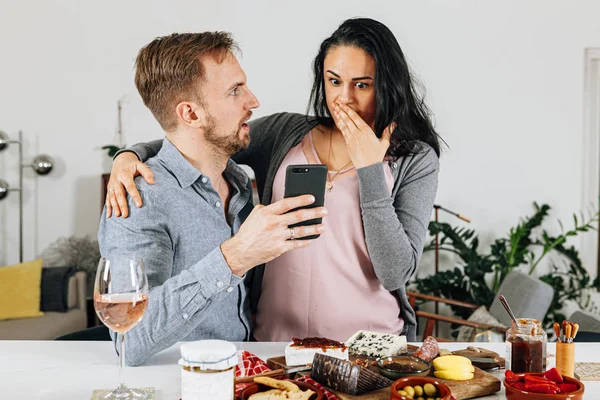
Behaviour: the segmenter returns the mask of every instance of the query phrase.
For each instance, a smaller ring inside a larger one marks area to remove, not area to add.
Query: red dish
[[[577,390],[572,392],[561,394],[549,394],[535,393],[522,390],[513,387],[508,384],[505,379],[503,382],[505,389],[507,400],[538,400],[563,399],[582,400],[585,387],[582,382],[576,379],[563,376],[564,382],[568,384],[574,384],[577,386]],[[525,375],[543,377],[544,373],[521,373],[516,375],[518,378],[527,376]]]
[[[406,377],[395,380],[391,387],[391,393],[390,400],[410,400],[410,399],[399,394],[398,395],[398,391],[407,386],[413,386],[418,385],[423,386],[428,383],[429,383],[436,387],[438,391],[437,397],[441,398],[443,400],[450,400],[452,395],[450,389],[447,385],[435,378],[429,377],[421,377],[416,376],[412,377]]]

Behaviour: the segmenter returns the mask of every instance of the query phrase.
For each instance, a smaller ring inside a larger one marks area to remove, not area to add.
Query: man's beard
[[[242,150],[245,150],[249,144],[249,138],[240,138],[241,123],[250,117],[248,116],[241,121],[238,129],[232,134],[221,136],[217,133],[217,122],[210,113],[207,117],[207,125],[205,129],[205,140],[216,148],[215,149],[229,157],[230,157]]]

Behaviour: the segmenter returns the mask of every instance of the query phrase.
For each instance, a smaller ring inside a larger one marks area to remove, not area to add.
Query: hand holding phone
[[[310,205],[302,207],[301,208],[323,207],[324,203],[325,188],[328,169],[326,165],[322,164],[306,164],[304,165],[289,165],[286,169],[286,174],[284,194],[285,198],[298,196],[302,195],[311,194],[315,197],[315,202]],[[321,224],[323,218],[318,218],[288,226],[291,228],[298,226],[303,226]],[[317,234],[297,239],[301,240],[317,239],[320,235]]]

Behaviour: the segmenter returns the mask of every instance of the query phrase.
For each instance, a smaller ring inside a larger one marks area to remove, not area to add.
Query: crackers
[[[297,385],[290,381],[280,380],[268,377],[259,377],[254,378],[254,382],[260,384],[274,388],[265,392],[256,393],[250,396],[248,400],[309,400],[310,398],[315,392],[311,390],[301,391]]]

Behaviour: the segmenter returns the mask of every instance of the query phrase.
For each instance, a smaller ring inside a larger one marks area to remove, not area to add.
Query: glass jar
[[[547,334],[543,329],[540,320],[520,318],[518,320],[518,325],[513,322],[510,329],[506,332],[506,369],[515,373],[532,372],[545,372],[545,367],[547,340]]]
[[[218,340],[204,340],[181,344],[180,348],[181,356],[179,363],[182,368],[182,400],[208,399],[215,400],[233,400],[235,396],[235,367],[237,363],[237,350],[234,344],[226,341]]]

